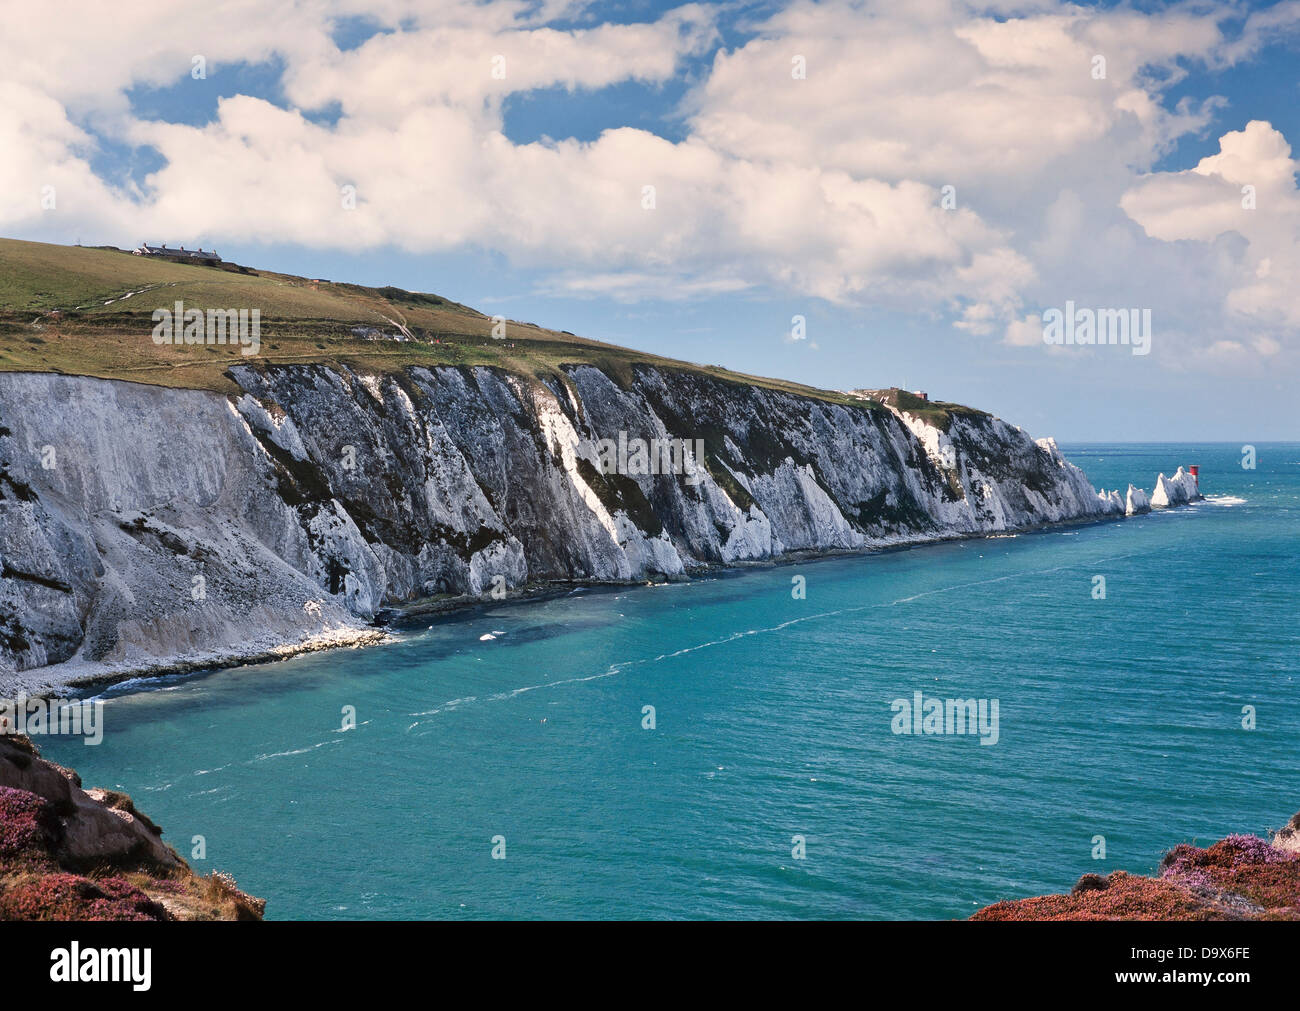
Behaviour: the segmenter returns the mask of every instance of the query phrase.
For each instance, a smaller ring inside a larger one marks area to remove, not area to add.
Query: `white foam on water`
[[[1063,565],[1042,569],[1022,571],[1001,576],[939,587],[883,603],[866,604],[807,615],[785,621],[775,625],[739,631],[668,653],[612,664],[606,672],[530,685],[482,697],[482,701],[500,701],[538,690],[604,679],[618,675],[628,669],[642,665],[658,663],[698,651],[724,645],[751,636],[776,632],[807,622],[877,609],[894,607],[936,594],[951,592],[971,587],[1066,570],[1075,566]],[[430,710],[407,714],[416,720],[405,729],[408,734],[432,717],[461,705],[480,701],[479,697],[468,697],[450,701]],[[1134,557],[1127,553],[1117,557],[1121,559]]]
[[[313,745],[304,748],[275,753],[258,755],[256,758],[245,764],[249,764],[279,757],[286,757],[304,754],[317,749],[326,745],[339,743],[339,739],[335,739],[323,741]]]

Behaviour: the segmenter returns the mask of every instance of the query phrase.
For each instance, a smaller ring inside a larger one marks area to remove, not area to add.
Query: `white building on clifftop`
[[[222,262],[222,258],[214,251],[204,251],[201,247],[196,251],[188,251],[182,246],[177,249],[170,249],[164,244],[158,247],[150,246],[146,243],[133,250],[133,255],[153,257],[172,261],[207,264],[212,265]]]

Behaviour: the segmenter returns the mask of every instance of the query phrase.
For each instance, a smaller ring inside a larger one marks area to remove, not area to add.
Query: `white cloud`
[[[418,253],[483,247],[547,271],[555,289],[618,298],[698,297],[760,288],[946,316],[974,337],[1042,348],[1039,310],[1064,303],[1153,306],[1163,332],[1155,347],[1276,356],[1294,345],[1300,311],[1286,283],[1296,275],[1297,198],[1286,140],[1265,123],[1225,137],[1224,150],[1188,172],[1147,174],[1178,138],[1205,128],[1219,101],[1165,106],[1160,93],[1193,62],[1225,67],[1300,23],[1297,3],[1251,14],[1231,38],[1221,29],[1232,9],[1196,5],[1149,13],[1035,2],[1022,4],[797,2],[755,26],[750,42],[719,52],[686,103],[688,135],[679,143],[627,126],[594,139],[514,144],[502,129],[506,98],[541,88],[597,89],[623,81],[668,82],[717,44],[720,8],[691,3],[645,24],[599,24],[594,4],[311,0],[273,9],[249,0],[212,0],[195,8],[154,0],[68,4],[55,31],[47,9],[32,4],[8,19],[0,48],[0,228],[33,234],[72,221],[77,232],[133,241],[148,234],[178,241],[262,240],[350,250],[393,244]],[[138,119],[126,96],[132,85],[188,84],[195,54],[211,65],[281,59],[287,109],[259,96],[227,97],[204,127]],[[156,149],[166,162],[140,192],[95,177],[89,123],[103,136]],[[339,50],[330,33],[345,18],[363,15],[384,30],[350,51]],[[1248,217],[1228,199],[1246,183],[1256,186],[1260,209]],[[551,27],[548,18],[577,14],[591,27]],[[58,211],[40,210],[43,185],[57,187]],[[356,186],[357,209],[343,208],[341,187]],[[335,108],[338,122],[313,122],[312,112]],[[792,58],[803,57],[808,77],[792,78]],[[956,207],[940,203],[946,185],[955,187]]]
[[[1043,331],[1043,322],[1041,316],[1031,314],[1019,319],[1014,319],[1007,327],[1005,335],[1005,341],[1008,345],[1023,347],[1035,347],[1044,346]]]
[[[598,88],[629,79],[660,83],[673,75],[683,55],[701,52],[716,37],[711,12],[694,3],[669,12],[655,23],[605,26],[567,31],[512,25],[436,25],[412,31],[376,35],[354,51],[323,53],[322,58],[294,63],[285,77],[289,100],[307,109],[338,102],[348,117],[365,117],[372,123],[397,126],[411,109],[446,104],[467,111],[486,110],[484,125],[491,125],[505,95],[547,87]]]
[[[1126,212],[1151,236],[1164,242],[1191,242],[1220,250],[1200,283],[1224,287],[1225,325],[1243,325],[1250,329],[1273,328],[1295,334],[1300,322],[1300,196],[1295,175],[1300,168],[1282,134],[1264,121],[1251,121],[1243,130],[1226,133],[1220,139],[1220,153],[1202,159],[1195,168],[1185,171],[1149,174],[1125,193],[1122,204]],[[1281,347],[1276,335],[1263,334],[1249,343],[1261,355],[1277,354]],[[1239,341],[1218,341],[1232,350],[1246,350]]]
[[[1214,20],[1207,16],[1149,16],[1128,12],[1103,13],[1072,8],[1001,21],[972,12],[968,5],[814,4],[803,0],[772,18],[761,37],[731,53],[720,53],[698,96],[693,124],[699,137],[721,150],[746,157],[777,161],[794,158],[877,178],[979,183],[1040,173],[1103,141],[1114,149],[1106,155],[1149,164],[1164,143],[1200,120],[1191,113],[1168,113],[1152,102],[1136,81],[1146,64],[1173,65],[1174,56],[1205,53],[1220,38]],[[807,79],[791,81],[791,60],[798,55],[806,60]],[[1092,78],[1092,58],[1099,53],[1107,57],[1106,79]]]

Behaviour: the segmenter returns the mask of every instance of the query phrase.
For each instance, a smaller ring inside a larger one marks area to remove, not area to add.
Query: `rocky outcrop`
[[[50,374],[0,374],[0,695],[75,681],[271,658],[297,650],[368,641],[384,634],[371,624],[384,608],[427,597],[495,595],[550,581],[625,581],[681,577],[704,566],[770,560],[798,552],[847,551],[1123,515],[1118,494],[1099,494],[1049,439],[1035,442],[1020,429],[985,413],[949,405],[911,410],[874,401],[837,402],[716,377],[702,370],[638,364],[617,375],[579,364],[540,380],[486,367],[409,368],[393,375],[362,374],[342,365],[284,366],[242,364],[229,371],[240,392],[231,395]],[[697,468],[659,467],[659,448],[682,441],[700,451]],[[650,455],[622,454],[612,467],[608,446],[650,446]]]
[[[1122,499],[1117,491],[1109,493],[1124,515],[1129,516],[1149,513],[1154,509],[1166,509],[1199,501],[1205,497],[1200,492],[1198,478],[1180,466],[1172,478],[1167,477],[1162,473],[1157,476],[1153,492],[1149,495],[1145,490],[1129,484]]]
[[[0,738],[0,919],[97,919],[132,920],[261,919],[264,902],[241,893],[230,879],[220,874],[197,876],[171,847],[162,842],[160,829],[136,809],[127,794],[83,787],[77,773],[43,760],[28,738],[4,733]]]
[[[1140,920],[1300,920],[1300,813],[1270,841],[1251,835],[1231,835],[1204,849],[1182,843],[1166,854],[1155,877],[1146,877],[1115,870],[1110,875],[1084,874],[1068,895],[1053,895],[996,903],[977,912],[972,920],[1088,920],[1111,919]]]
[[[1197,478],[1180,466],[1172,478],[1167,478],[1162,472],[1158,477],[1150,501],[1151,508],[1162,509],[1187,504],[1201,498]]]

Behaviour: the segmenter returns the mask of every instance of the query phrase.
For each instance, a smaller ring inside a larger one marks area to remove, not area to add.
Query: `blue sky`
[[[1294,409],[1300,317],[1300,204],[1290,147],[1300,135],[1297,4],[946,4],[905,12],[890,4],[629,4],[309,3],[262,25],[255,6],[234,0],[187,13],[146,2],[124,4],[113,19],[89,4],[44,63],[93,68],[67,78],[33,62],[27,43],[55,31],[49,12],[25,14],[0,75],[0,140],[25,153],[0,181],[16,197],[0,205],[0,234],[49,241],[133,245],[143,240],[215,247],[228,259],[293,273],[436,292],[486,311],[680,358],[837,388],[902,385],[991,410],[1037,434],[1065,440],[1300,439]],[[1041,340],[1041,311],[1069,300],[1087,306],[1152,310],[1151,354],[1123,347],[1049,348]],[[58,210],[35,210],[24,194],[57,185]],[[347,181],[358,187],[358,210],[340,213],[334,194]],[[807,338],[790,339],[793,316],[807,318]],[[941,208],[943,185],[956,186],[956,208]],[[507,61],[503,80],[487,69],[497,54]],[[1257,191],[1257,207],[1241,207],[1244,185]],[[656,206],[643,208],[643,185],[656,186]],[[806,60],[805,78],[789,73],[793,58]]]

